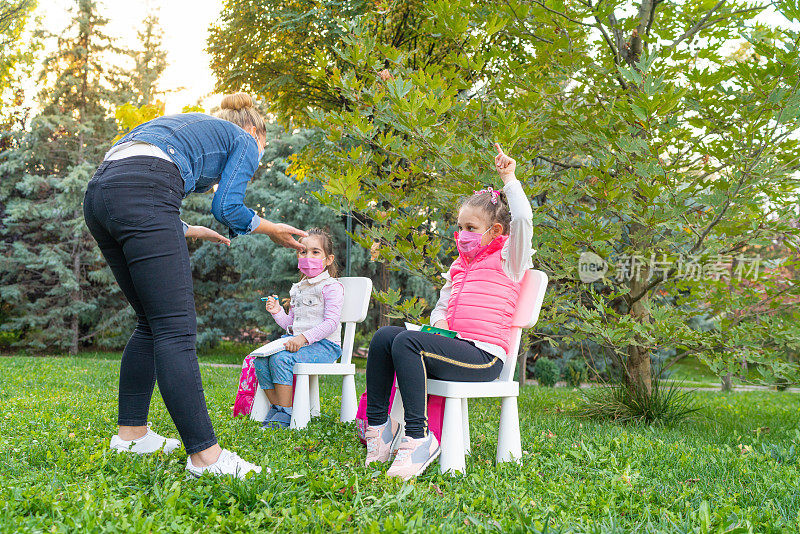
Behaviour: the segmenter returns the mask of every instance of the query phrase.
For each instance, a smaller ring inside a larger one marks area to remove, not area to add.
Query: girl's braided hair
[[[487,220],[490,221],[490,225],[497,223],[501,224],[503,228],[502,234],[507,235],[510,230],[510,224],[511,218],[507,200],[505,193],[501,190],[497,191],[489,187],[479,191],[475,191],[473,195],[463,198],[459,206],[459,209],[464,206],[468,206],[478,208],[485,213]]]

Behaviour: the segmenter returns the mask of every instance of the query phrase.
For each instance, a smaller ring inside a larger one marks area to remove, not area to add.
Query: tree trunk
[[[522,387],[526,384],[527,372],[527,362],[529,350],[525,350],[522,355],[520,365],[521,365],[519,375],[519,382]]]
[[[721,386],[722,391],[726,391],[727,392],[732,391],[732,373],[727,373],[721,377]]]
[[[635,346],[628,347],[628,357],[626,369],[629,388],[637,388],[647,392],[648,396],[651,392],[651,364],[649,351]]]
[[[649,350],[632,344],[627,350],[626,373],[627,384],[629,388],[635,388],[645,392],[649,396],[651,392],[651,363]],[[636,322],[643,323],[649,322],[650,318],[647,308],[648,294],[644,296],[631,305],[629,313]],[[629,283],[631,295],[638,295],[645,289],[647,276],[646,269],[642,269],[641,277],[632,279]]]
[[[72,334],[72,338],[70,346],[70,355],[76,355],[78,351],[79,337],[79,320],[77,312],[72,314],[70,329]],[[79,251],[74,249],[73,252],[73,275],[76,283],[80,288],[80,258]],[[79,289],[71,293],[72,302],[73,304],[80,301],[80,291]]]

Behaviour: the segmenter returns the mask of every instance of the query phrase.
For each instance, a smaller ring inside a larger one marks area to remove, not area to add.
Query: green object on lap
[[[455,331],[443,329],[428,325],[423,325],[420,330],[422,332],[426,332],[441,335],[450,338],[454,338],[459,334]]]

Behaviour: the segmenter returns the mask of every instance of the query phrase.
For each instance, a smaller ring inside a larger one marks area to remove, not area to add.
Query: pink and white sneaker
[[[425,437],[421,438],[415,438],[405,437],[399,446],[396,456],[386,475],[400,478],[407,480],[421,474],[439,455],[441,451],[438,441],[432,432]]]
[[[365,466],[369,466],[371,462],[385,462],[389,460],[400,439],[403,435],[402,428],[394,419],[390,418],[382,426],[368,426],[365,435],[367,454],[365,462]]]

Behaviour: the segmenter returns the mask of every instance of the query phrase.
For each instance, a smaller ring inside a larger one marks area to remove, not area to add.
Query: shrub
[[[13,330],[15,331],[0,331],[0,347],[10,347],[20,339],[21,335],[20,331]]]
[[[621,382],[617,382],[582,390],[579,402],[574,415],[595,419],[610,420],[621,423],[672,424],[684,420],[700,410],[695,401],[694,391],[682,389],[682,383],[671,383],[664,389],[656,371],[651,380],[651,391],[649,395],[641,388],[633,387]]]
[[[534,376],[538,381],[540,385],[551,387],[555,386],[560,374],[557,363],[550,359],[541,357],[534,363]]]
[[[563,377],[567,385],[571,387],[580,387],[581,383],[588,381],[588,375],[586,363],[579,359],[574,358],[566,362],[563,372]]]

